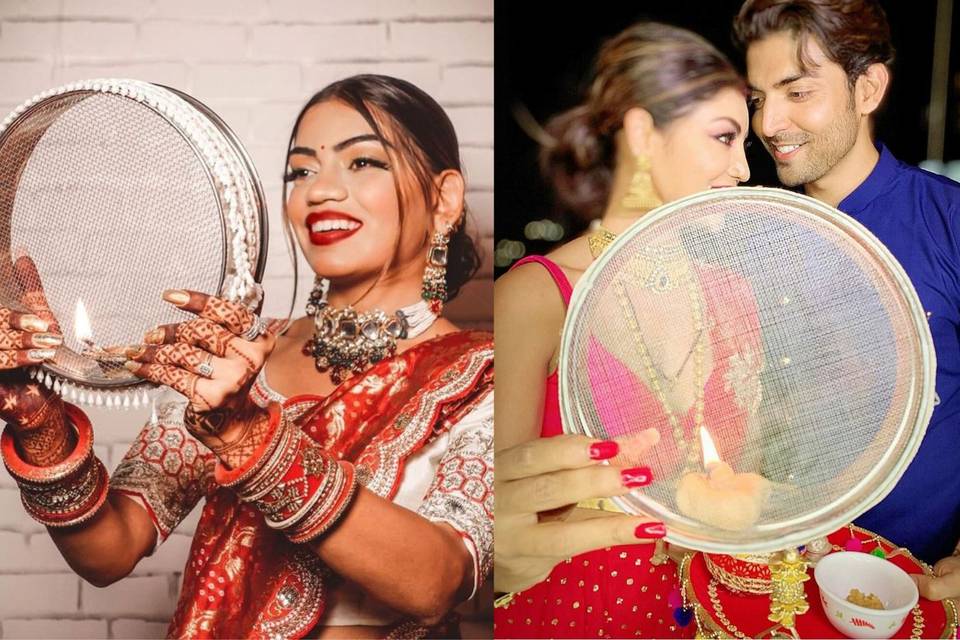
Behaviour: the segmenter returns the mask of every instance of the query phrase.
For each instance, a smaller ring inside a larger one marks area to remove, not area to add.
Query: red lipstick
[[[320,246],[327,246],[348,238],[362,227],[362,223],[354,217],[338,211],[326,210],[309,214],[306,219],[306,225],[308,229],[311,243]]]

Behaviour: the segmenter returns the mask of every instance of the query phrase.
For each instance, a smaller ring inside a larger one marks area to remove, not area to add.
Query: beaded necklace
[[[640,326],[635,309],[627,294],[625,283],[621,280],[615,284],[615,292],[634,340],[635,345],[651,389],[661,405],[670,425],[678,450],[685,459],[686,468],[696,468],[700,465],[699,438],[695,437],[692,448],[686,437],[679,417],[672,409],[660,380],[671,382],[654,366],[644,334]],[[695,403],[694,401],[694,431],[697,435],[703,423],[704,401],[703,367],[706,342],[704,332],[704,315],[701,301],[688,268],[683,277],[689,299],[695,334],[693,348]],[[682,365],[677,374],[677,379],[683,369]]]

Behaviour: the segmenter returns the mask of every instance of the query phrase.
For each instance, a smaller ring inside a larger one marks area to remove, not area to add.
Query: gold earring
[[[447,298],[446,273],[448,258],[448,244],[454,229],[451,224],[445,231],[435,231],[427,255],[427,265],[423,277],[422,298],[428,302],[431,310],[436,316],[442,312],[443,305]]]
[[[655,190],[650,172],[651,164],[647,156],[641,154],[636,156],[636,168],[627,193],[622,200],[622,206],[629,210],[648,210],[653,209],[663,204]]]

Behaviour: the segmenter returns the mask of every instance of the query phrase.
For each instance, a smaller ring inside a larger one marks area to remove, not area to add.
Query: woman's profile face
[[[744,144],[748,131],[748,112],[745,97],[732,87],[722,90],[709,99],[699,103],[689,112],[654,132],[650,154],[652,182],[665,203],[711,188],[734,186],[749,179],[750,174],[745,155]]]
[[[420,197],[408,204],[401,234],[398,196],[394,179],[395,168],[385,145],[361,114],[343,102],[332,100],[314,105],[303,115],[288,160],[288,183],[287,214],[304,255],[316,274],[353,282],[377,277],[393,257],[392,270],[406,266],[419,276],[425,259],[424,241],[427,236],[427,219]]]

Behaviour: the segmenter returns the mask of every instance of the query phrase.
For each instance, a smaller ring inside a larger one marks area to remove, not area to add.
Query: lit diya
[[[677,506],[683,515],[724,530],[737,531],[745,530],[757,522],[769,496],[771,488],[769,481],[755,473],[736,473],[729,464],[721,460],[709,433],[701,425],[700,432],[705,472],[687,472],[679,481],[676,493]]]
[[[78,299],[76,304],[75,313],[74,330],[76,339],[82,347],[80,355],[93,359],[99,364],[108,365],[122,365],[127,359],[120,347],[102,347],[94,341],[92,328],[88,314],[82,300]]]

